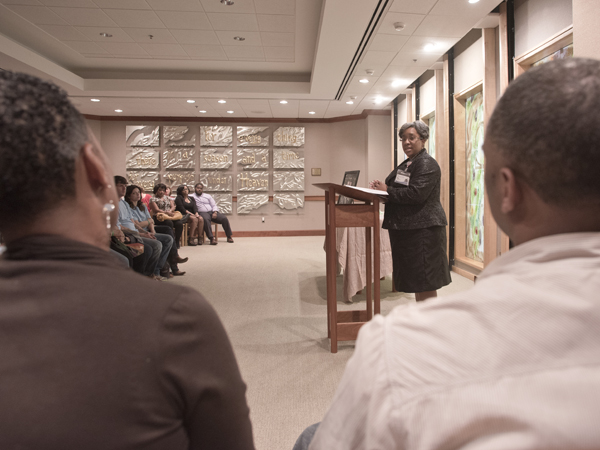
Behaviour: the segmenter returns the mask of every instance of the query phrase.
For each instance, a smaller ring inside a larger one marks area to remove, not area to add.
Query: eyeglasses
[[[400,141],[403,142],[409,142],[413,143],[422,139],[418,136],[416,136],[412,138],[400,138]]]

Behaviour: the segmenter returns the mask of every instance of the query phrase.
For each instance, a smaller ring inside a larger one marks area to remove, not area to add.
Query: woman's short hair
[[[185,185],[182,185],[178,186],[178,187],[176,192],[178,196],[181,195],[182,197],[183,193],[183,190],[188,187]]]
[[[140,187],[136,185],[131,185],[127,186],[126,191],[124,198],[127,203],[128,203],[130,207],[134,209],[136,206],[142,211],[146,210],[145,209],[145,204],[141,201],[141,197],[140,195],[140,200],[138,200],[137,204],[134,204],[131,200],[131,195],[134,190],[134,189],[138,189],[141,195],[141,191],[142,192]]]
[[[167,187],[166,185],[162,183],[159,183],[155,185],[153,189],[153,193],[155,194],[161,189],[165,190],[165,192]]]
[[[414,128],[421,139],[424,141],[428,140],[429,136],[429,127],[423,122],[417,119],[417,121],[405,123],[400,129],[398,133],[399,138],[402,139],[402,136],[406,130],[410,128]]]

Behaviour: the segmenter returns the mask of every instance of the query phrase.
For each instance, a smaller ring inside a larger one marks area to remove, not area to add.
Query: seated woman
[[[153,221],[145,205],[141,200],[141,188],[135,185],[129,185],[126,190],[124,199],[130,209],[136,229],[142,233],[148,233],[150,237],[157,239],[162,243],[162,250],[156,266],[154,274],[155,278],[160,278],[162,269],[164,268],[168,260],[170,268],[174,275],[182,275],[186,272],[179,271],[177,263],[179,258],[177,254],[176,248],[173,244],[173,237],[167,234],[156,234],[155,231]],[[168,276],[168,268],[162,273]]]
[[[188,197],[189,193],[188,187],[184,185],[180,185],[177,190],[177,196],[175,200],[176,210],[180,212],[183,215],[190,214],[188,221],[190,229],[188,235],[188,245],[193,246],[202,245],[202,231],[204,227],[204,220],[199,214],[197,209],[196,202]]]
[[[173,217],[175,210],[175,203],[166,195],[167,185],[160,183],[153,188],[154,195],[150,200],[150,210],[156,226],[168,226],[174,230],[174,235],[177,249],[179,247],[183,228],[183,224],[181,220],[174,220],[166,219],[161,221],[157,219],[156,215],[159,213],[163,213],[168,217]],[[161,232],[158,228],[157,231]]]

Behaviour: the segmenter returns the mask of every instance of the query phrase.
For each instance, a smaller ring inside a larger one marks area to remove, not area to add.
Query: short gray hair
[[[402,136],[406,130],[410,128],[414,128],[422,140],[426,141],[429,137],[429,127],[423,122],[417,119],[417,121],[405,123],[400,129],[398,133],[399,138],[402,139]]]
[[[31,215],[56,207],[57,203],[75,196],[75,162],[81,148],[89,139],[87,127],[84,119],[68,99],[67,93],[54,84],[26,74],[4,71],[0,73],[0,171],[0,226],[9,225],[16,225],[19,219],[33,220]]]
[[[531,69],[513,81],[498,102],[487,127],[485,140],[497,149],[507,165],[547,203],[562,205],[586,202],[600,203],[600,177],[598,173],[600,166],[600,61],[580,58],[571,58],[564,60],[556,60]]]

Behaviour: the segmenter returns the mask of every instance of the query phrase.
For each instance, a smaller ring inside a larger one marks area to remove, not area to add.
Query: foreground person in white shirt
[[[537,67],[516,79],[499,101],[488,126],[484,147],[486,157],[485,180],[492,213],[499,226],[509,235],[517,247],[488,265],[471,291],[394,309],[387,317],[377,316],[361,329],[355,348],[332,404],[312,440],[309,450],[374,449],[569,449],[600,448],[600,174],[600,61],[572,58]],[[307,429],[295,447],[304,449],[311,435]]]

